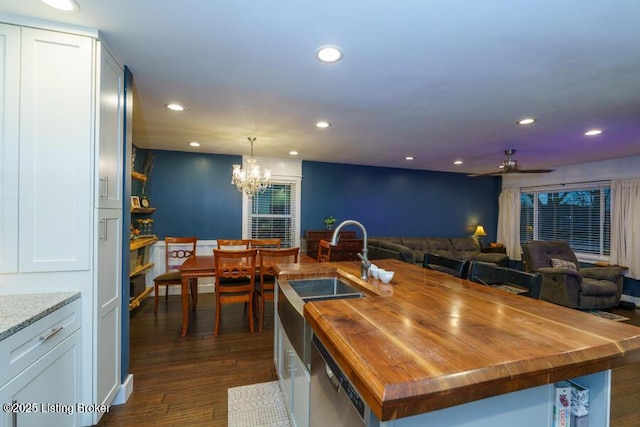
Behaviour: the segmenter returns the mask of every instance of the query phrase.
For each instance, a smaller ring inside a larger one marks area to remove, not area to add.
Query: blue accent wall
[[[241,156],[180,152],[174,151],[154,150],[156,157],[154,167],[145,189],[146,194],[157,211],[149,217],[154,218],[153,232],[161,239],[167,236],[196,236],[202,240],[222,238],[240,238],[242,233],[242,194],[230,183],[233,164],[242,162]],[[138,158],[146,155],[146,150],[138,150],[136,164],[143,159]]]
[[[339,220],[354,219],[364,223],[370,236],[390,236],[394,235],[444,237],[471,235],[478,224],[483,225],[488,235],[483,239],[486,243],[495,241],[498,211],[498,196],[500,192],[500,177],[469,177],[465,174],[303,161],[302,168],[301,231],[324,229],[324,216],[333,215]],[[194,235],[203,240],[222,238],[240,238],[242,231],[242,195],[230,182],[232,165],[241,162],[240,156],[154,150],[156,158],[154,167],[144,191],[157,211],[149,217],[154,219],[153,231],[158,237]],[[135,170],[140,170],[147,150],[137,149]],[[141,188],[135,187],[132,194],[142,194]]]
[[[410,236],[453,237],[471,235],[478,224],[483,225],[488,235],[483,238],[485,243],[495,241],[497,229],[498,197],[501,190],[501,179],[497,177],[470,177],[464,174],[341,164],[304,161],[303,166],[301,228],[318,230],[325,227],[323,219],[332,214],[337,220],[354,219],[360,221],[367,229],[369,236]]]

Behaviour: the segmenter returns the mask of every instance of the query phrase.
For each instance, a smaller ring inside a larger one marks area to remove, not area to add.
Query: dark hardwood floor
[[[273,361],[273,320],[265,316],[264,332],[249,333],[243,304],[224,305],[220,333],[216,339],[213,334],[215,302],[213,294],[199,294],[197,313],[191,313],[188,336],[183,339],[180,335],[182,314],[180,296],[170,296],[168,301],[160,300],[157,315],[153,314],[153,298],[147,298],[141,307],[131,313],[130,370],[134,377],[134,390],[126,405],[112,406],[110,413],[105,414],[98,425],[102,427],[121,426],[149,427],[154,426],[227,426],[227,388],[270,381],[277,379]],[[272,309],[272,303],[267,303],[267,309]]]
[[[149,298],[131,314],[130,370],[134,376],[134,390],[126,405],[112,406],[99,423],[99,427],[126,426],[227,426],[227,388],[275,380],[277,376],[273,364],[273,320],[266,316],[264,331],[249,334],[242,304],[225,306],[219,338],[213,338],[214,310],[214,294],[200,294],[197,311],[191,314],[188,337],[180,338],[181,316],[180,296],[170,296],[168,302],[161,299],[157,315],[153,314],[153,300]],[[613,370],[611,427],[640,427],[640,363]],[[614,310],[613,312],[630,318],[629,323],[640,326],[640,310]],[[267,303],[267,310],[272,309],[272,303]]]

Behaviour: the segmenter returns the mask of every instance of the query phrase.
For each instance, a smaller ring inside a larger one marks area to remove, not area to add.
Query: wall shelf
[[[156,208],[150,208],[133,208],[131,209],[131,213],[138,214],[147,214],[152,213],[156,211]]]
[[[145,181],[147,180],[147,177],[143,174],[132,170],[131,174],[133,179],[139,180],[144,182]]]
[[[141,273],[153,267],[154,265],[154,263],[149,263],[142,265],[138,266],[132,271],[130,273],[130,277],[132,277]]]
[[[143,247],[148,246],[158,241],[157,235],[152,237],[146,237],[142,238],[134,239],[130,241],[130,250],[136,250]]]
[[[151,287],[145,289],[142,293],[134,298],[131,299],[129,306],[129,310],[131,311],[141,305],[141,301],[147,297],[151,292],[154,289]]]

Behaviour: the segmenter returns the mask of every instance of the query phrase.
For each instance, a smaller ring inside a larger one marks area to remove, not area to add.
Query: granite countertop
[[[81,292],[73,291],[71,292],[62,292],[30,294],[0,295],[0,341],[1,341],[49,314],[79,298]]]

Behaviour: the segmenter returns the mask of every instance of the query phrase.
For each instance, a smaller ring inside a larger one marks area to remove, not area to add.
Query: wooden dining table
[[[186,260],[179,268],[181,275],[182,317],[182,323],[181,336],[184,337],[187,335],[189,320],[189,284],[192,279],[197,280],[198,278],[211,277],[215,277],[215,264],[213,255],[193,255]],[[299,263],[309,263],[318,262],[313,258],[300,252],[299,257]],[[197,295],[193,295],[193,305],[192,310],[196,311]],[[256,267],[256,273],[259,273],[259,267]],[[197,294],[197,286],[194,286],[195,291]]]

